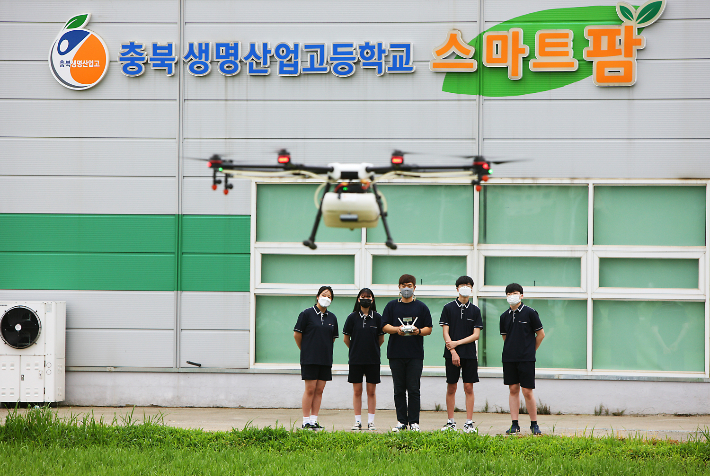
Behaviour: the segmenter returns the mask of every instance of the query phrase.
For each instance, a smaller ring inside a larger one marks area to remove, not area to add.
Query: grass
[[[283,427],[258,429],[247,425],[244,429],[220,432],[173,428],[164,425],[160,416],[137,423],[133,415],[109,422],[94,419],[92,415],[62,419],[52,410],[44,408],[24,412],[12,411],[0,427],[0,473],[29,475],[130,474],[316,474],[440,474],[463,473],[475,468],[477,474],[663,474],[708,474],[710,459],[709,429],[687,442],[664,440],[545,436],[541,437],[504,437],[445,432],[362,434],[347,432],[313,432],[295,431]]]
[[[610,409],[602,404],[598,405],[600,406],[594,408],[594,416],[610,416],[608,415],[616,416],[623,416],[627,410],[623,409],[619,409],[614,411],[610,411]]]

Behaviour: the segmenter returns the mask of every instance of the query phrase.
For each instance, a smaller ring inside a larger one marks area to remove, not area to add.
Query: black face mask
[[[360,305],[365,308],[369,308],[371,306],[372,302],[372,300],[371,299],[361,298],[359,301]]]

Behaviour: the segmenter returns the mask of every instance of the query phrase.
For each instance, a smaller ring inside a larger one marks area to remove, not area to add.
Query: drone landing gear
[[[303,245],[308,247],[314,251],[317,247],[315,243],[315,237],[322,215],[322,211],[323,201],[325,194],[329,192],[331,185],[330,183],[327,183],[322,197],[320,203],[319,207],[312,230],[310,237],[306,240],[303,241]]]
[[[385,245],[389,248],[393,250],[397,250],[397,245],[393,242],[386,219],[387,213],[383,209],[383,204],[378,191],[374,182],[372,185],[376,200],[379,209],[386,235],[386,240]]]

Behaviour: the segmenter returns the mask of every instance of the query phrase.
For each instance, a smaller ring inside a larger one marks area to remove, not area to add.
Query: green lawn
[[[267,428],[263,429],[249,428],[227,432],[210,432],[170,428],[155,420],[135,425],[129,418],[112,422],[95,421],[91,418],[61,420],[49,408],[26,412],[11,412],[4,425],[0,426],[0,474],[4,475],[167,474],[193,475],[222,474],[498,474],[707,474],[710,470],[710,448],[707,431],[699,438],[686,442],[584,437],[521,437],[481,436],[435,432],[393,434],[356,434],[348,432],[324,432],[316,433]]]

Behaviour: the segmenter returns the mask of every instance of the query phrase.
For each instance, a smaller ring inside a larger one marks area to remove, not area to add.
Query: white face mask
[[[508,295],[506,299],[509,304],[512,305],[518,304],[521,300],[521,295],[519,294],[510,294],[512,295]]]
[[[472,292],[472,288],[468,286],[460,286],[458,290],[459,295],[463,297],[467,297],[471,296]]]
[[[318,298],[318,302],[322,308],[327,308],[332,302],[330,298],[323,296],[322,296]]]

